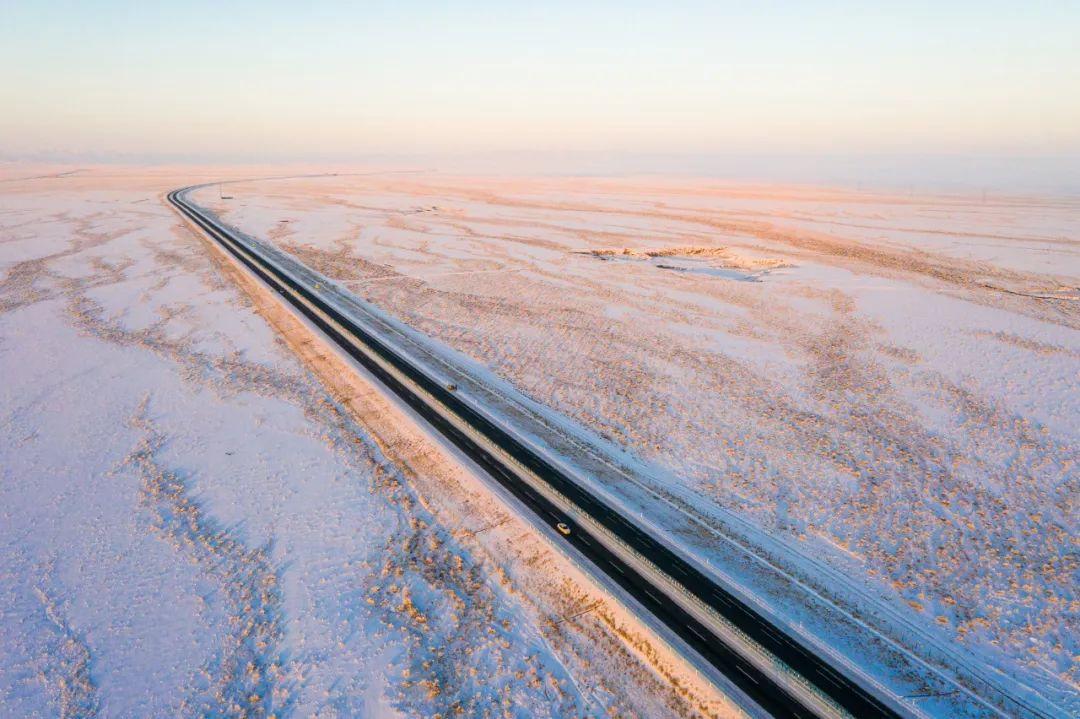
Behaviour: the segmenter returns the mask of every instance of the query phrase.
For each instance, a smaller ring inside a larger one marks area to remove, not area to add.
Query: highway
[[[176,210],[286,300],[321,331],[548,526],[565,523],[570,531],[558,536],[626,592],[763,711],[775,717],[912,717],[921,715],[909,703],[866,687],[844,667],[830,663],[805,643],[755,610],[559,469],[505,428],[466,402],[384,340],[336,309],[313,283],[283,269],[275,259],[184,197],[195,186],[169,192],[167,200]]]

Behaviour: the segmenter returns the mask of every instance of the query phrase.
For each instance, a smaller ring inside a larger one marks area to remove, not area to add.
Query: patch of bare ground
[[[1063,355],[1075,358],[1080,358],[1080,352],[1060,345],[1042,342],[1004,331],[972,331],[973,336],[991,339],[1045,356],[1058,355]]]
[[[284,219],[279,221],[275,227],[270,232],[268,236],[271,241],[277,243],[285,242],[296,233],[291,224],[291,220]]]
[[[344,282],[380,278],[394,277],[399,275],[392,268],[366,260],[356,254],[347,242],[340,241],[334,250],[321,249],[309,244],[286,243],[281,247],[299,259],[305,264],[328,277]]]
[[[40,281],[48,275],[49,258],[35,258],[17,263],[8,268],[4,276],[0,281],[0,315],[50,298],[54,294],[40,286]]]
[[[62,222],[71,226],[67,247],[46,255],[13,263],[8,267],[0,281],[0,315],[58,296],[57,284],[70,284],[73,280],[61,276],[50,267],[53,263],[103,245],[116,237],[118,232],[94,231],[94,223],[102,216],[98,214],[75,218],[69,218],[65,212],[51,218],[53,222]],[[81,281],[84,286],[99,286],[116,280],[123,268],[112,265],[102,258],[93,258],[91,267],[99,272],[99,276]]]
[[[618,256],[636,258],[681,257],[715,260],[721,267],[736,269],[755,270],[785,268],[792,265],[782,258],[756,258],[738,255],[727,247],[711,247],[689,246],[652,249],[626,248],[604,248],[578,251],[579,253],[600,257]]]
[[[166,271],[181,270],[187,274],[198,277],[210,291],[224,290],[230,286],[220,272],[214,271],[213,265],[206,261],[199,246],[191,241],[190,234],[182,227],[174,225],[170,227],[171,242],[164,242],[149,238],[143,241],[144,246],[149,248],[154,258]]]
[[[245,360],[239,353],[220,355],[201,352],[193,349],[187,340],[170,337],[167,326],[173,318],[184,312],[183,305],[172,305],[159,308],[159,319],[145,327],[129,328],[117,319],[106,317],[99,303],[82,293],[72,292],[69,299],[68,312],[74,325],[83,332],[100,340],[123,347],[142,348],[180,365],[182,378],[227,396],[242,392],[250,392],[264,396],[283,399],[312,412],[317,405],[317,388],[303,381],[300,377],[282,373],[269,366]]]
[[[1002,307],[1074,329],[1080,329],[1080,306],[1075,288],[1067,287],[1063,292],[1061,279],[1003,269],[986,263],[948,257],[923,250],[886,248],[832,235],[787,230],[769,223],[722,223],[699,217],[698,222],[731,233],[747,234],[761,241],[781,244],[809,252],[808,259],[831,258],[844,266],[855,262],[862,271],[871,271],[887,276],[916,275],[967,291],[966,297],[982,304]]]

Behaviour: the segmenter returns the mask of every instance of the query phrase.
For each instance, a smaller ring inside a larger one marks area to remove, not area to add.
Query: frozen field
[[[265,297],[243,292],[243,277],[221,262],[163,203],[163,192],[199,179],[201,170],[52,169],[0,164],[0,618],[0,717],[289,717],[393,717],[732,716],[737,714],[713,688],[701,686],[528,526],[507,515],[433,444],[393,423],[391,409],[361,387],[324,385],[313,372],[330,361],[298,339],[298,326]],[[331,252],[336,252],[337,230],[324,233]]]
[[[639,483],[608,487],[693,553],[723,563],[716,536],[739,534],[810,588],[913,652],[951,651],[953,660],[983,668],[1004,685],[1023,685],[1071,711],[1080,710],[1080,643],[1077,547],[1080,523],[1080,200],[1071,198],[924,196],[658,180],[484,180],[423,173],[247,182],[204,189],[192,197],[247,233],[267,239],[437,342],[481,379],[488,373],[545,410],[560,433],[578,433],[631,469]],[[867,648],[845,646],[840,630],[799,609],[800,597],[755,585],[756,578],[725,567],[778,609],[853,657]]]

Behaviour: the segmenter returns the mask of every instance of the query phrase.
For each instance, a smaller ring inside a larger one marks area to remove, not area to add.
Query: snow
[[[441,372],[462,372],[461,394],[479,401],[579,468],[599,489],[639,513],[689,553],[725,573],[773,611],[903,693],[918,693],[925,678],[898,677],[889,665],[907,651],[986,694],[985,678],[1012,693],[1075,711],[1078,705],[1076,559],[1080,397],[1080,203],[1074,198],[921,196],[648,179],[483,179],[427,174],[246,182],[230,186],[231,201],[204,190],[194,198],[249,234],[267,239],[344,287]],[[957,704],[934,698],[919,703],[930,714],[956,714]],[[754,272],[733,273],[732,258],[753,258]],[[747,569],[745,551],[761,560]]]
[[[561,561],[534,530],[513,522],[477,537],[462,531],[495,510],[491,499],[468,515],[453,502],[447,461],[416,438],[396,444],[358,420],[354,401],[332,393],[280,332],[282,320],[235,286],[233,273],[162,201],[166,190],[215,176],[250,176],[244,169],[152,168],[26,168],[8,168],[0,191],[0,487],[0,715],[7,716],[431,716],[586,716],[607,712],[656,716],[732,716],[738,713],[711,688],[699,690],[665,669],[671,662],[625,655],[624,640],[647,646],[640,629],[617,624],[610,608],[555,627],[550,618],[566,614],[565,601],[607,601]],[[516,566],[525,551],[533,564]]]

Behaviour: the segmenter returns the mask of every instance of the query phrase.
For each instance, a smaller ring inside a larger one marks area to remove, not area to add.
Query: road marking
[[[821,667],[818,673],[835,686],[842,687],[842,685],[838,680],[837,682],[838,677],[831,671],[825,667]]]
[[[757,680],[743,669],[741,665],[737,664],[736,667],[740,672],[756,685],[759,684]]]

